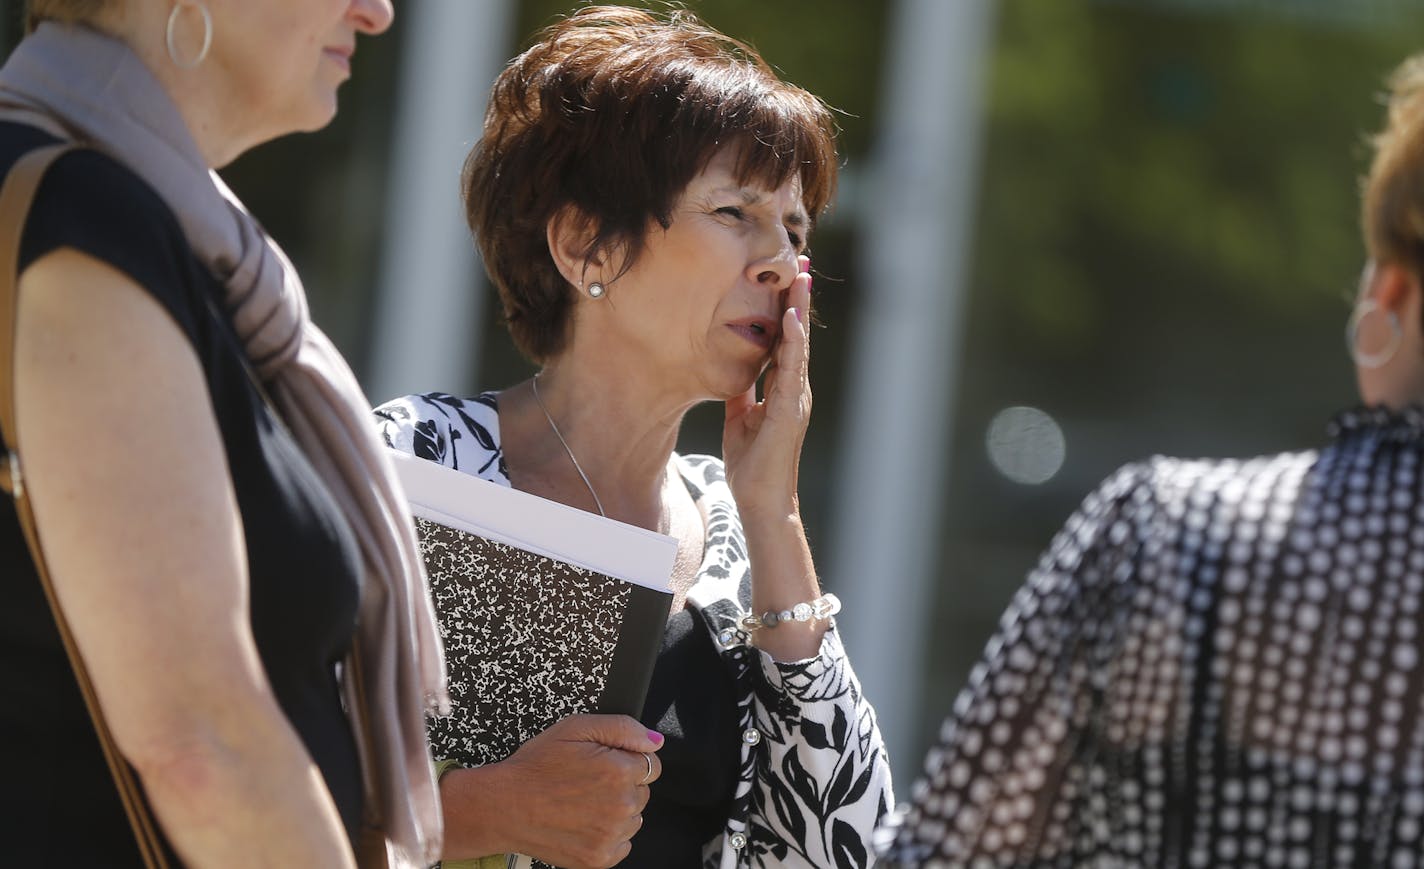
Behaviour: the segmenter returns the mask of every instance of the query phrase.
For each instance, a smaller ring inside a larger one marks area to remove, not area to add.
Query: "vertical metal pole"
[[[470,392],[482,334],[485,286],[467,231],[460,202],[459,179],[464,156],[478,138],[489,88],[505,61],[514,12],[512,0],[425,0],[398,6],[398,13],[410,17],[402,52],[380,278],[378,282],[372,356],[366,386],[372,400],[380,402],[405,393],[437,389],[459,393]]]
[[[987,61],[992,40],[992,0],[898,0],[891,29],[883,121],[863,185],[861,302],[853,344],[839,467],[832,584],[847,606],[838,621],[866,694],[875,705],[902,794],[919,771],[923,748],[916,742],[931,586],[947,577],[947,566],[938,563],[945,471],[963,329],[960,321],[967,292]]]

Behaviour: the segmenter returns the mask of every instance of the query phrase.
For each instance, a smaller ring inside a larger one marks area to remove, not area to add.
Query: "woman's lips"
[[[778,329],[775,321],[764,318],[749,318],[728,324],[728,328],[746,340],[764,351],[771,349],[778,336]]]
[[[351,57],[354,52],[353,49],[344,47],[328,47],[323,50],[324,55],[330,59],[335,63],[345,72],[349,74],[351,67]]]

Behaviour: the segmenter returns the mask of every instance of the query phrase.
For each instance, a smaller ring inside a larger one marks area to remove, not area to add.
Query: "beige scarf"
[[[443,658],[406,500],[374,431],[367,400],[339,352],[310,320],[302,284],[288,259],[202,158],[174,103],[155,77],[125,43],[92,30],[46,22],[22,41],[0,71],[0,117],[41,127],[65,138],[90,144],[129,167],[155,189],[175,213],[193,250],[225,289],[225,307],[253,365],[285,421],[345,514],[361,546],[365,572],[353,661],[342,669],[348,710],[368,710],[369,734],[355,726],[367,792],[367,816],[385,831],[393,865],[425,866],[439,858],[441,815],[425,734],[424,712],[443,711],[446,703]],[[349,677],[358,664],[366,697],[359,701]]]

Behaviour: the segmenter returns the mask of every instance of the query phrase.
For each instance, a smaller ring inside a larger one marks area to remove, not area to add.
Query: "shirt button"
[[[761,740],[761,735],[759,731],[753,728],[749,728],[743,732],[742,738],[745,743],[750,746],[756,746]]]
[[[730,837],[730,843],[734,850],[740,850],[744,848],[746,844],[746,836],[740,832],[735,832]]]

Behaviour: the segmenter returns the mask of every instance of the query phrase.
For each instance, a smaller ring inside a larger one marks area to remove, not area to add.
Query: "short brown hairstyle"
[[[1391,91],[1387,104],[1387,118],[1385,128],[1373,138],[1374,158],[1364,185],[1361,223],[1368,254],[1374,262],[1405,265],[1416,278],[1424,277],[1424,53],[1408,58],[1390,77]]]
[[[557,269],[547,243],[547,222],[570,206],[591,223],[586,259],[602,253],[618,256],[621,274],[635,263],[653,221],[667,229],[679,195],[721,147],[739,148],[739,183],[756,181],[774,190],[799,173],[805,207],[813,222],[831,200],[836,180],[835,125],[827,105],[807,91],[784,82],[751,47],[714,30],[683,9],[658,13],[618,6],[595,6],[581,10],[541,31],[533,45],[509,64],[494,84],[481,138],[465,161],[463,183],[467,219],[502,302],[505,321],[518,348],[539,363],[566,347],[574,292]]]

